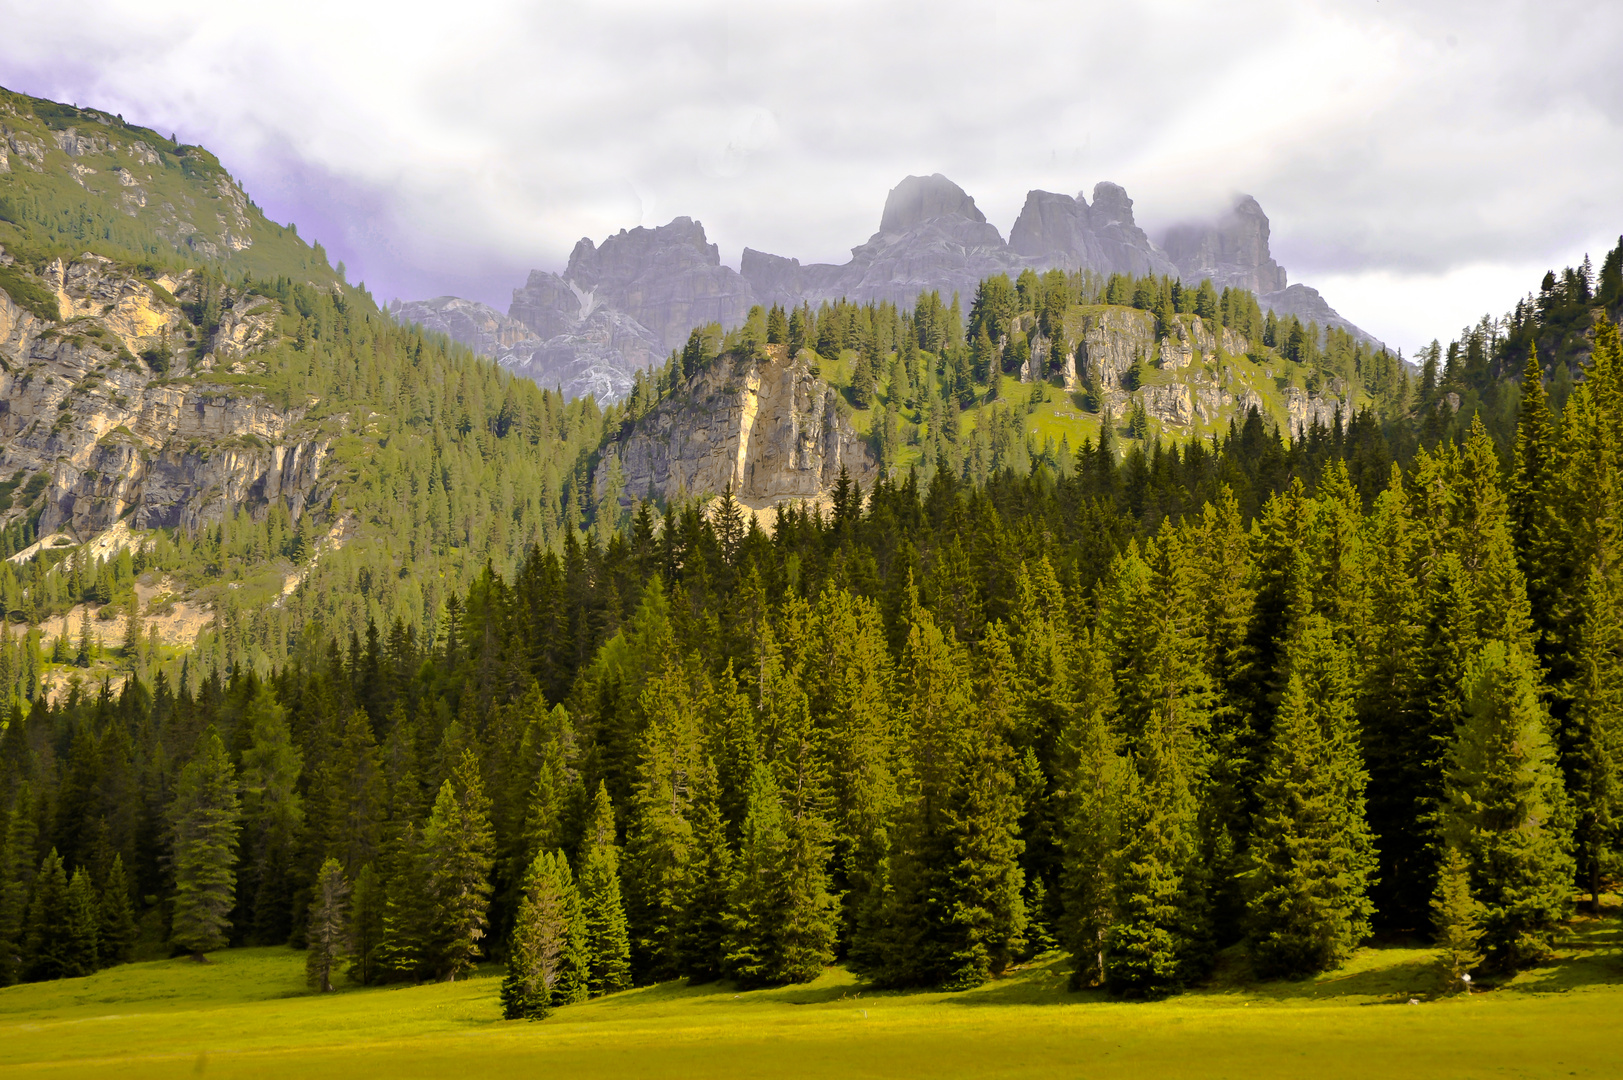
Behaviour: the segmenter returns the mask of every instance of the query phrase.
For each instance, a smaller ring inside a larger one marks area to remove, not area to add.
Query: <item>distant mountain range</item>
[[[1155,244],[1134,220],[1133,201],[1119,184],[1100,182],[1089,198],[1032,190],[1006,241],[959,185],[938,174],[906,177],[888,194],[878,231],[843,264],[811,264],[745,247],[738,272],[724,265],[700,223],[681,216],[662,227],[623,230],[597,245],[583,237],[562,274],[533,270],[504,315],[489,305],[450,296],[391,305],[395,317],[445,333],[512,370],[569,396],[595,395],[601,402],[617,401],[629,392],[634,371],[662,361],[696,326],[715,321],[729,327],[742,322],[753,304],[792,306],[841,298],[911,304],[921,291],[959,292],[965,305],[985,277],[1031,269],[1170,275],[1192,284],[1204,279],[1253,291],[1265,309],[1347,331],[1373,344],[1375,339],[1339,315],[1314,288],[1287,282],[1287,272],[1271,256],[1269,220],[1254,198],[1243,195],[1219,220],[1175,226]]]

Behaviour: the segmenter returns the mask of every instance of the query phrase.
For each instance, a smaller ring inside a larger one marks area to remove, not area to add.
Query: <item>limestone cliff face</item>
[[[88,255],[47,267],[40,279],[56,292],[63,322],[44,322],[0,291],[0,476],[45,474],[44,504],[15,505],[0,514],[0,524],[38,508],[40,536],[66,529],[81,541],[123,519],[136,528],[181,526],[194,529],[241,506],[256,511],[280,499],[296,518],[323,497],[321,467],[328,448],[324,439],[298,433],[305,408],[280,408],[253,392],[208,382],[211,371],[248,371],[252,353],[273,334],[278,305],[258,295],[230,297],[201,357],[193,361],[185,344],[189,325],[170,297],[189,298],[197,284],[192,274],[147,283],[102,258]],[[165,357],[158,374],[140,355]]]
[[[842,467],[867,490],[877,477],[877,462],[868,446],[836,408],[836,393],[813,374],[809,352],[791,360],[784,346],[766,346],[765,357],[723,356],[606,447],[593,480],[598,499],[615,493],[626,507],[651,492],[665,499],[721,493],[731,483],[737,500],[757,511],[789,500],[824,500],[836,484]]]

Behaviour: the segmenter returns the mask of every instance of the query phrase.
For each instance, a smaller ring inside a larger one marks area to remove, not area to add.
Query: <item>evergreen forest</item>
[[[786,505],[761,522],[733,500],[639,503],[622,519],[506,537],[514,558],[450,575],[434,623],[329,615],[289,625],[283,654],[266,666],[203,651],[112,688],[76,684],[58,699],[14,697],[0,740],[0,981],[79,975],[153,949],[200,955],[233,944],[287,944],[307,950],[312,986],[459,978],[482,960],[504,961],[507,1015],[539,1017],[558,1004],[674,977],[765,987],[808,980],[839,959],[880,987],[971,987],[1054,948],[1068,953],[1073,982],[1130,998],[1156,998],[1206,978],[1219,951],[1238,946],[1264,978],[1333,970],[1377,932],[1436,939],[1448,982],[1513,973],[1543,958],[1564,919],[1615,881],[1623,845],[1623,385],[1614,255],[1596,286],[1585,271],[1551,279],[1513,318],[1429,352],[1407,405],[1286,433],[1252,411],[1216,438],[1120,440],[1113,424],[1057,461],[969,474],[940,449],[932,468],[899,470],[865,491],[843,478],[830,511]],[[446,401],[443,445],[499,443],[570,407],[496,381],[481,414],[520,409],[510,426],[475,422]],[[372,356],[413,357],[421,338],[377,324],[335,370],[354,379]],[[782,313],[762,313],[767,335],[793,331]]]

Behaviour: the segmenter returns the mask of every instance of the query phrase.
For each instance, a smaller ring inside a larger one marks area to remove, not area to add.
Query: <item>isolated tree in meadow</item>
[[[507,974],[500,989],[505,1018],[541,1020],[556,1006],[586,998],[586,931],[580,897],[573,883],[568,863],[562,852],[541,852],[534,858],[526,874],[507,956]]]
[[[619,873],[619,850],[615,841],[614,815],[606,784],[600,782],[586,830],[581,861],[580,888],[587,937],[586,951],[589,967],[587,984],[591,997],[614,992],[631,987],[630,944]]]
[[[210,726],[200,738],[191,761],[181,770],[169,812],[171,851],[175,882],[171,940],[200,960],[206,952],[223,947],[227,940],[236,887],[236,859],[240,814],[235,771],[217,732]]]
[[[309,910],[306,969],[308,985],[322,993],[332,992],[332,975],[350,949],[348,905],[351,887],[344,874],[341,862],[329,855],[319,869]]]
[[[487,930],[494,838],[489,818],[490,802],[484,793],[478,761],[470,750],[464,750],[450,777],[441,786],[422,836],[423,869],[433,909],[431,936],[434,964],[438,977],[450,982],[474,969]]]

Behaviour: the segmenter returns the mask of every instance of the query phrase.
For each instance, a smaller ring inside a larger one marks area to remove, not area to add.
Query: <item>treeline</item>
[[[433,642],[402,622],[337,644],[313,627],[267,681],[240,667],[13,711],[0,743],[0,793],[7,816],[0,915],[8,978],[66,972],[40,958],[85,946],[66,929],[118,905],[107,892],[122,870],[146,940],[194,952],[237,942],[309,945],[316,984],[344,965],[362,981],[456,977],[481,956],[506,958],[509,1014],[536,1015],[561,1000],[679,975],[760,985],[804,980],[838,957],[885,986],[971,986],[1058,942],[1072,954],[1077,982],[1149,997],[1202,977],[1219,948],[1243,941],[1259,974],[1299,974],[1335,967],[1376,927],[1441,934],[1462,970],[1510,972],[1543,956],[1577,889],[1596,893],[1618,869],[1623,717],[1623,572],[1618,537],[1623,366],[1615,327],[1599,322],[1591,366],[1557,418],[1530,363],[1510,467],[1481,423],[1381,479],[1356,474],[1344,431],[1286,444],[1254,420],[1222,442],[1167,449],[1145,482],[1127,475],[1112,446],[1083,446],[1070,476],[1001,474],[985,487],[964,487],[947,471],[863,493],[842,483],[831,515],[785,508],[770,535],[732,503],[642,510],[606,544],[534,550],[510,580],[488,569],[452,603]],[[78,874],[80,918],[55,918]]]

